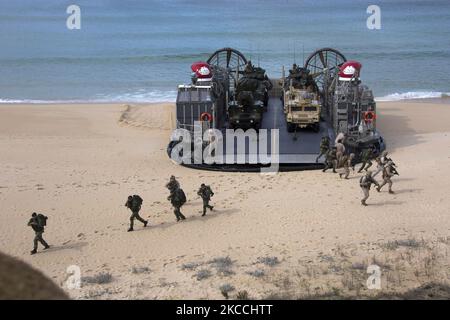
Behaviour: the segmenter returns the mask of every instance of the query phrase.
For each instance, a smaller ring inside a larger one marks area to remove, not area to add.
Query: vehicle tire
[[[287,131],[290,132],[294,132],[295,130],[295,125],[291,123],[287,123]]]
[[[313,128],[314,132],[318,133],[319,131],[320,133],[320,123],[315,123],[317,124],[314,124]]]

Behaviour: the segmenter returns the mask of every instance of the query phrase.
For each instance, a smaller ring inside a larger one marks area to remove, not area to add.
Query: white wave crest
[[[417,92],[395,93],[391,94],[381,97],[376,97],[375,100],[378,101],[396,101],[414,99],[445,98],[450,97],[450,93],[443,92],[427,91],[417,91]]]
[[[97,94],[94,98],[82,99],[71,99],[63,100],[65,99],[51,100],[27,99],[16,99],[0,98],[0,104],[35,104],[80,103],[144,103],[167,102],[176,102],[177,90],[166,91],[160,90],[146,91],[142,90],[130,93],[112,94]]]

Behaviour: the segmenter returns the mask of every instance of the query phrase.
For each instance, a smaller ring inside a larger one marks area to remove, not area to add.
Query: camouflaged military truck
[[[263,113],[267,111],[267,107],[269,98],[269,92],[272,88],[272,84],[262,68],[253,66],[249,60],[244,70],[237,75],[241,75],[237,82],[236,88],[235,88],[228,105],[228,119],[231,128],[244,128],[242,129],[252,128],[259,129],[261,125],[263,117]]]

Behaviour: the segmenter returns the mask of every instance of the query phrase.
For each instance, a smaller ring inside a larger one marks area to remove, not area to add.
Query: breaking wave
[[[164,90],[147,91],[141,90],[139,91],[130,93],[114,94],[99,94],[92,98],[84,99],[51,100],[29,99],[16,99],[0,98],[0,104],[41,104],[74,103],[145,103],[168,102],[176,102],[177,91],[173,90],[164,91]]]
[[[374,100],[379,101],[397,101],[404,100],[417,99],[442,98],[446,98],[450,97],[450,92],[444,92],[424,91],[419,91],[415,92],[397,93],[390,94],[382,97],[378,97]]]

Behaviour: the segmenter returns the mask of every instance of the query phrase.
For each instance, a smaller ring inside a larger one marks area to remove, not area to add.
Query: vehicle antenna
[[[304,43],[302,43],[302,60],[304,64],[305,60],[305,55],[304,52],[305,54],[304,47]]]
[[[294,41],[293,48],[294,58],[294,62],[296,65],[296,52],[295,43]]]
[[[259,62],[259,61],[261,57],[261,56],[259,52],[259,42],[258,45],[258,69],[260,67]]]

